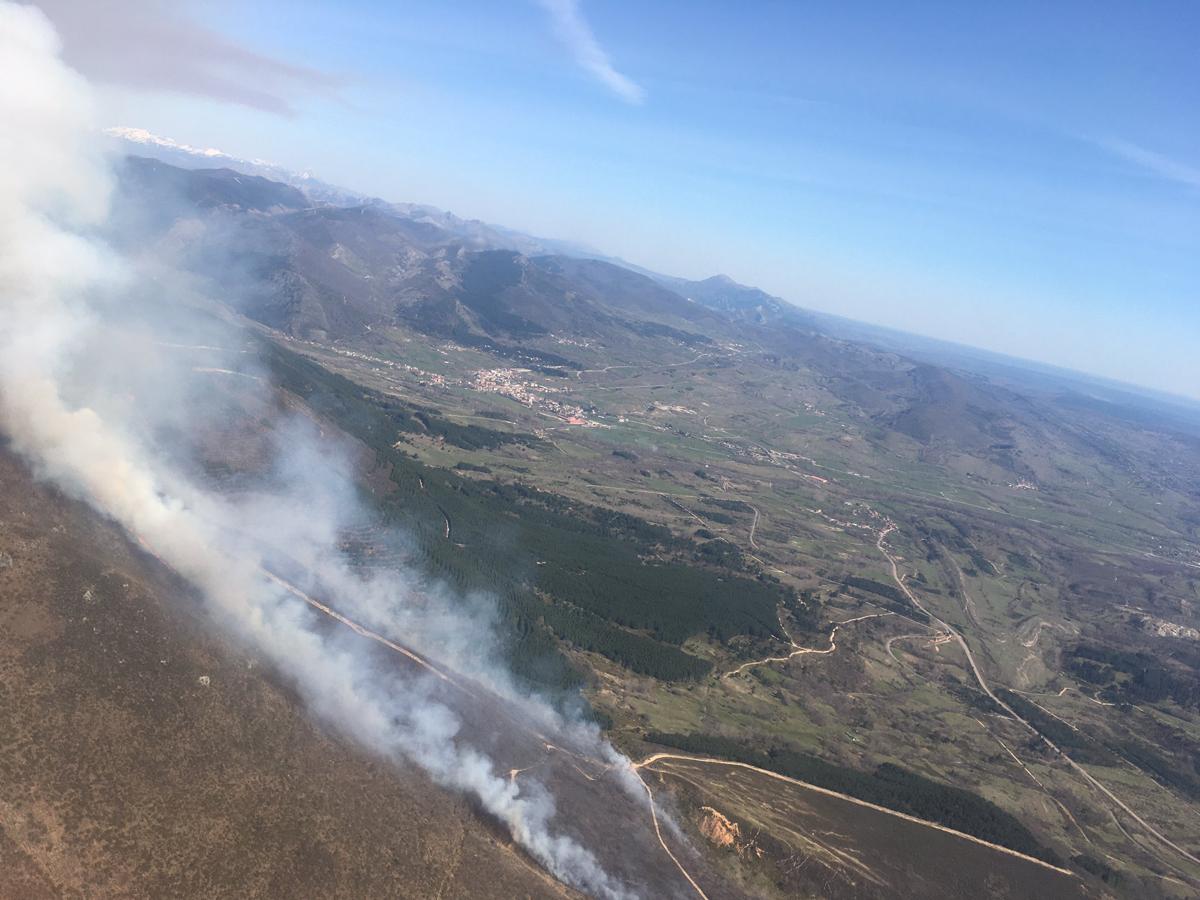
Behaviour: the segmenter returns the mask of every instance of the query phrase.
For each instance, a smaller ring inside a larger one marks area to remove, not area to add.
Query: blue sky
[[[153,0],[121,0],[130,17],[170,17],[157,31],[143,26],[140,43],[176,44],[153,71],[138,72],[140,56],[72,24],[78,5],[57,0],[45,6],[63,24],[67,53],[87,73],[107,51],[127,61],[126,69],[97,67],[104,124],[135,126],[242,156],[261,157],[391,199],[420,201],[548,236],[574,239],[654,269],[698,278],[721,271],[809,307],[1200,397],[1200,52],[1200,3],[636,3],[617,0],[510,0],[434,2],[207,4],[167,15]]]

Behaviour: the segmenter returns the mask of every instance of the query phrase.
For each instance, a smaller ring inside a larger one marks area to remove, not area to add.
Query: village
[[[505,367],[481,370],[472,375],[465,386],[474,390],[498,394],[513,400],[534,411],[550,417],[560,419],[569,425],[588,427],[600,427],[600,423],[587,418],[582,407],[550,398],[547,394],[562,392],[564,389],[543,385],[528,378],[530,370]]]

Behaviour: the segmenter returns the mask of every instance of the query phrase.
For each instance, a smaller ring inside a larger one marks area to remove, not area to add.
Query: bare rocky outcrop
[[[740,825],[712,807],[704,806],[700,808],[703,815],[699,825],[700,832],[709,842],[722,849],[731,848],[741,857],[752,855],[757,858],[762,858],[763,852],[754,839],[744,840]]]

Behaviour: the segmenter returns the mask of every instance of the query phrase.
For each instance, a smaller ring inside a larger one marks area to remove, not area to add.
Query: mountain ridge
[[[757,315],[760,322],[800,313],[802,308],[753,286],[741,285],[726,275],[719,274],[697,281],[663,274],[574,242],[536,236],[504,226],[463,217],[429,204],[403,201],[388,201],[322,181],[306,171],[299,173],[265,160],[240,158],[215,148],[198,148],[139,128],[111,127],[103,132],[129,150],[181,168],[196,169],[215,165],[278,182],[295,188],[314,201],[346,206],[378,206],[404,217],[431,224],[455,236],[475,250],[509,249],[530,256],[567,256],[606,262],[650,278],[677,292],[690,292],[697,302],[724,310],[763,308]]]

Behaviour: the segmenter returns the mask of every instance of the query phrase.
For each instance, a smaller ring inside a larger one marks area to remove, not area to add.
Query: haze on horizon
[[[1165,1],[1134,6],[930,3],[913,10],[863,2],[829,10],[773,3],[754,10],[709,2],[654,5],[553,0],[319,4],[209,4],[122,0],[99,7],[81,0],[42,0],[39,4],[61,30],[67,60],[100,85],[102,125],[133,126],[244,157],[259,157],[388,199],[419,201],[548,237],[577,241],[658,271],[699,279],[720,272],[814,309],[1200,398],[1200,297],[1200,118],[1194,113],[1200,6]]]

